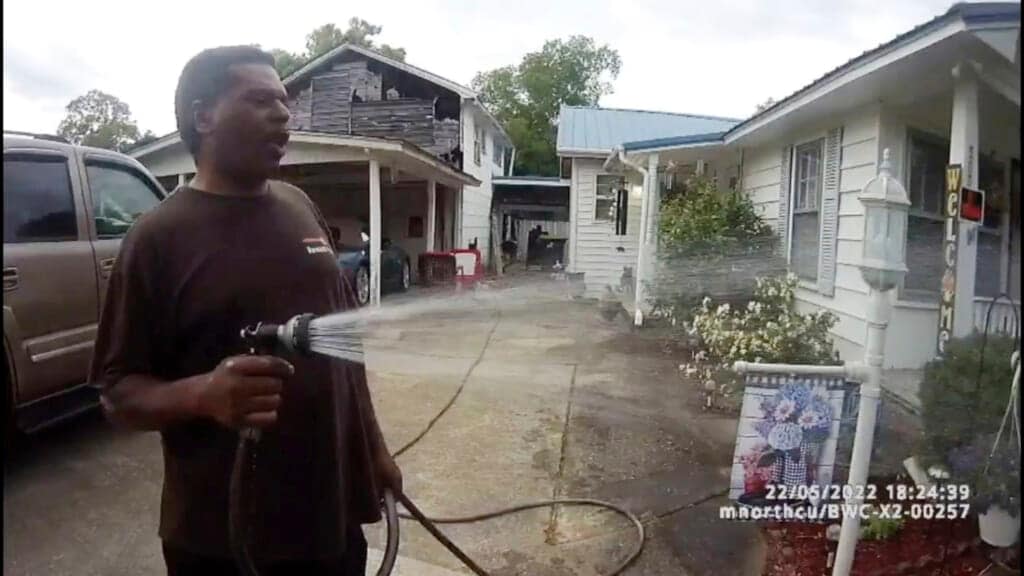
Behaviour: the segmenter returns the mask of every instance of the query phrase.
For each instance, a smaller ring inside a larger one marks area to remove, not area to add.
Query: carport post
[[[369,252],[370,262],[370,304],[374,307],[380,307],[381,249],[381,235],[382,229],[381,206],[381,178],[379,161],[371,157],[369,161],[369,192],[370,220],[369,224],[370,248]]]
[[[435,248],[436,205],[436,181],[430,178],[427,182],[427,204],[426,225],[425,229],[426,237],[426,252],[433,252]]]

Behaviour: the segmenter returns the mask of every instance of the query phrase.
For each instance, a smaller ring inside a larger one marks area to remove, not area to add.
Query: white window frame
[[[813,280],[802,277],[793,269],[793,248],[794,216],[799,213],[811,213],[811,210],[803,209],[798,211],[796,207],[796,191],[798,183],[797,162],[799,148],[815,143],[819,143],[821,152],[819,167],[819,187],[816,207],[814,211],[819,214],[818,233],[818,246],[820,259],[821,237],[821,200],[824,190],[825,147],[827,139],[827,132],[820,132],[797,141],[791,145],[789,188],[789,208],[787,217],[788,223],[786,245],[787,269],[798,277],[798,286],[816,291],[818,287],[817,277]]]
[[[609,225],[614,229],[616,222],[616,215],[605,218],[597,218],[598,211],[597,211],[599,195],[599,186],[600,178],[604,177],[609,178],[615,178],[622,181],[624,187],[626,183],[625,175],[611,173],[600,173],[595,176],[594,187],[594,207],[591,216],[594,223],[602,225]],[[611,190],[612,194],[611,199],[612,203],[617,215],[618,207],[617,188],[612,187]]]

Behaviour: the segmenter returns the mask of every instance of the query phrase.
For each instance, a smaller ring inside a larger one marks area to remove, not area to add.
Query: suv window
[[[26,155],[4,155],[4,243],[45,242],[77,240],[76,212],[73,199],[67,160],[61,157]]]
[[[86,168],[93,204],[93,212],[98,238],[116,238],[124,235],[139,216],[158,204],[161,198],[152,185],[131,169],[112,164],[93,162],[88,162]]]

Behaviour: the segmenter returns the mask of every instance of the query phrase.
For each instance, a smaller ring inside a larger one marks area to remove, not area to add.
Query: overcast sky
[[[600,102],[606,106],[746,117],[765,99],[783,97],[847,60],[950,8],[951,0],[628,0],[533,0],[466,2],[435,0],[389,0],[366,2],[172,0],[157,2],[102,0],[56,2],[48,0],[3,1],[4,129],[54,132],[69,100],[96,87],[127,102],[140,127],[162,135],[174,129],[173,91],[184,62],[201,49],[217,45],[253,43],[301,52],[307,32],[330,21],[342,27],[354,15],[384,27],[379,41],[406,48],[408,62],[466,85],[478,71],[518,62],[524,53],[540,48],[545,40],[583,33],[620,51],[623,71],[614,83],[615,91]]]

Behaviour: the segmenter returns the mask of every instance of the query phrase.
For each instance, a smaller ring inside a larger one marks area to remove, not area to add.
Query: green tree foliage
[[[315,58],[343,44],[351,44],[374,50],[389,58],[404,62],[406,55],[405,49],[384,44],[377,44],[374,37],[381,33],[382,27],[354,17],[349,20],[347,29],[343,30],[333,23],[324,24],[311,31],[306,37],[305,52],[298,54],[275,48],[270,51],[274,56],[277,70],[282,77],[287,76]]]
[[[666,248],[671,251],[688,255],[697,254],[713,256],[735,246],[773,237],[773,231],[756,212],[750,198],[742,192],[733,190],[719,191],[712,180],[695,176],[688,181],[682,193],[667,195],[661,206],[659,233]]]
[[[695,176],[670,191],[665,192],[659,214],[658,232],[660,241],[655,279],[647,284],[656,315],[669,319],[680,330],[685,330],[692,319],[694,309],[704,296],[710,296],[716,300],[735,304],[745,302],[754,292],[758,278],[775,276],[784,271],[786,263],[777,257],[777,239],[773,231],[757,213],[749,197],[740,191],[718,189],[713,180]]]
[[[57,133],[72,143],[114,150],[123,151],[133,146],[140,137],[139,129],[132,118],[129,106],[114,96],[95,89],[74,99],[66,107],[66,115],[58,127]]]
[[[621,67],[621,60],[618,52],[606,45],[597,45],[591,37],[573,36],[564,40],[560,39],[547,41],[539,51],[526,54],[518,65],[506,66],[477,74],[472,83],[473,88],[479,92],[482,100],[505,126],[517,150],[516,174],[558,175],[558,164],[555,147],[555,123],[561,105],[597,105],[601,97],[612,92],[611,81],[617,77]]]

